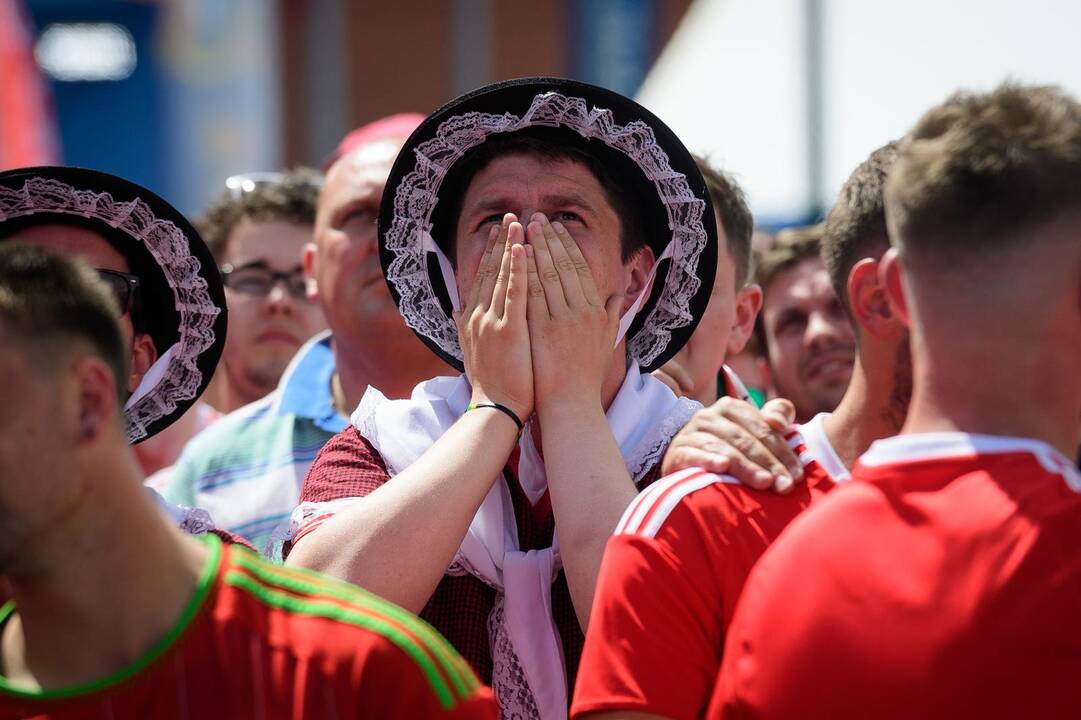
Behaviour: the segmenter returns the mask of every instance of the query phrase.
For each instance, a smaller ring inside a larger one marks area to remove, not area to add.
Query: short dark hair
[[[527,131],[494,136],[468,153],[456,163],[442,183],[439,200],[433,212],[432,227],[447,228],[449,237],[433,237],[453,264],[455,260],[455,232],[467,189],[476,175],[498,157],[515,156],[535,157],[550,160],[567,160],[584,165],[594,176],[619,219],[621,232],[621,258],[625,263],[640,249],[648,244],[644,231],[647,225],[643,209],[650,198],[640,198],[631,183],[620,182],[612,168],[587,149],[563,140],[554,129],[534,128]]]
[[[821,245],[821,254],[835,292],[843,308],[851,315],[846,284],[852,268],[860,259],[880,255],[890,246],[886,223],[884,192],[888,174],[897,156],[897,141],[893,141],[877,149],[853,171],[843,186],[825,221]]]
[[[768,292],[768,287],[778,274],[795,266],[806,259],[820,257],[820,250],[824,227],[822,223],[809,226],[786,228],[778,232],[772,246],[757,259],[756,264],[755,280],[762,288],[764,293]]]
[[[761,286],[764,299],[769,293],[769,287],[779,274],[794,267],[808,259],[820,259],[820,251],[824,225],[820,223],[815,225],[782,229],[776,235],[775,240],[770,248],[756,257],[755,264],[755,282]],[[769,358],[769,346],[765,331],[763,313],[760,311],[756,319],[754,331],[763,354]]]
[[[720,219],[725,234],[727,249],[733,260],[737,289],[750,281],[752,260],[751,243],[754,230],[754,223],[752,214],[747,203],[745,194],[733,176],[712,166],[705,158],[695,155],[694,160],[705,181],[715,212]]]
[[[236,190],[228,188],[211,204],[197,224],[197,228],[216,261],[220,265],[226,252],[229,238],[235,228],[243,221],[262,222],[289,222],[297,225],[314,226],[316,207],[323,176],[312,168],[298,167],[282,173],[278,179],[254,183],[252,188]]]
[[[93,269],[80,261],[49,252],[41,248],[17,243],[0,243],[0,324],[17,338],[31,344],[48,343],[75,339],[88,345],[113,371],[120,407],[126,399],[129,359],[118,322],[119,310],[114,299]],[[56,354],[46,349],[34,355],[35,364],[46,363]]]
[[[887,217],[892,240],[904,257],[917,256],[940,267],[963,267],[967,258],[1021,243],[1029,234],[1020,231],[1052,220],[1063,212],[1081,209],[1081,105],[1059,88],[1047,86],[1025,86],[1007,83],[988,93],[959,92],[926,113],[903,140],[886,188]]]

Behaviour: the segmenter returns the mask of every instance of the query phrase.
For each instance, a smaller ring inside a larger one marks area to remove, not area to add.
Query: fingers
[[[527,306],[526,310],[532,336],[533,328],[539,327],[538,323],[549,319],[549,313],[545,297],[545,292],[539,276],[536,260],[536,253],[534,245],[525,245],[527,277]]]
[[[585,301],[594,306],[600,305],[600,298],[589,266],[576,242],[560,221],[550,225],[562,248],[569,258],[577,275],[579,284],[584,297]]]
[[[564,241],[557,234],[554,227],[542,213],[535,213],[532,220],[538,224],[543,235],[558,275],[565,299],[570,307],[579,307],[587,303],[575,264],[564,246]],[[564,234],[568,235],[564,229]],[[586,271],[588,275],[588,265]]]
[[[731,398],[723,398],[713,405],[728,419],[740,427],[753,437],[757,446],[763,446],[769,455],[782,463],[789,476],[795,480],[801,479],[803,474],[802,464],[796,454],[784,437],[784,433],[791,424],[786,415],[786,405],[791,409],[791,404],[786,400],[761,411],[756,408],[750,403]],[[774,473],[780,479],[781,473]],[[791,415],[794,419],[794,408]],[[780,420],[783,424],[776,424]]]
[[[783,398],[776,398],[765,403],[761,410],[761,414],[768,424],[776,430],[782,432],[788,429],[795,421],[795,409],[792,402]]]
[[[504,217],[494,241],[490,245],[481,261],[474,284],[475,286],[479,286],[476,306],[486,311],[491,306],[494,290],[502,261],[506,243],[512,227],[517,221],[513,214],[508,213]]]
[[[730,465],[729,458],[725,455],[711,452],[689,445],[675,447],[664,457],[661,474],[666,475],[688,468],[699,467],[714,473],[728,473]]]
[[[492,296],[490,310],[494,312],[497,317],[503,317],[506,303],[511,271],[511,254],[512,245],[509,239],[515,237],[512,231],[508,236],[508,242],[504,245],[499,272],[497,274]],[[511,227],[518,227],[516,223]]]
[[[530,222],[527,230],[530,245],[535,249],[533,254],[536,265],[538,278],[546,299],[548,313],[553,317],[561,316],[561,309],[568,307],[560,279],[558,270],[555,266],[547,240],[539,222]]]
[[[776,484],[780,490],[790,488],[793,482],[793,474],[771,448],[737,423],[722,417],[712,416],[695,419],[694,431],[687,438],[693,438],[697,447],[714,453],[727,455],[731,463],[730,473],[742,482],[757,489],[764,489]]]
[[[508,323],[525,323],[527,319],[527,291],[528,285],[526,264],[526,247],[519,243],[515,243],[510,248],[510,265],[509,280],[507,286],[503,317]]]

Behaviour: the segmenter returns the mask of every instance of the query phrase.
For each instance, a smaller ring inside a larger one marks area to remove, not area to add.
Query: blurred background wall
[[[1059,84],[1081,94],[1081,2],[1069,0],[662,0],[0,0],[0,167],[52,161],[94,167],[129,177],[158,191],[188,213],[199,213],[229,174],[302,163],[318,165],[346,130],[388,113],[412,110],[426,113],[466,90],[494,80],[541,73],[575,77],[636,96],[673,127],[689,146],[741,177],[759,220],[773,226],[812,220],[821,214],[848,173],[870,150],[905,131],[925,108],[960,86],[985,89],[1006,78]]]

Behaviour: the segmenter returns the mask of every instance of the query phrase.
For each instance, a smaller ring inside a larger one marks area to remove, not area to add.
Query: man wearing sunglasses
[[[207,387],[223,350],[226,327],[226,312],[221,277],[207,249],[194,228],[178,211],[151,191],[118,177],[81,168],[31,167],[0,172],[0,242],[39,247],[89,264],[112,294],[120,311],[119,325],[129,370],[121,381],[127,439],[140,450],[146,441],[174,433]],[[193,507],[170,506],[162,501],[158,505],[183,529],[196,535],[214,529],[208,513]]]
[[[230,314],[230,330],[223,353],[217,409],[229,413],[273,392],[290,360],[306,340],[327,327],[320,306],[309,298],[301,260],[304,247],[311,242],[317,197],[323,178],[313,170],[300,168],[284,173],[257,173],[233,176],[226,181],[226,189],[208,210],[198,226],[221,270]]]
[[[131,359],[127,387],[129,393],[135,391],[145,374],[158,358],[155,345],[145,326],[139,294],[139,279],[132,271],[128,258],[97,233],[89,229],[59,224],[42,224],[26,228],[13,239],[83,260],[95,268],[116,300],[122,314],[120,323],[126,348],[131,348]]]

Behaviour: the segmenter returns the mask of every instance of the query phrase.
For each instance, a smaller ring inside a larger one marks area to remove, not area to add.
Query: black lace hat
[[[96,231],[128,260],[132,273],[139,278],[139,311],[142,328],[152,339],[159,356],[125,406],[129,441],[135,443],[155,435],[181,416],[196,400],[209,383],[224,346],[227,316],[223,285],[215,261],[195,229],[183,215],[156,194],[132,182],[101,172],[79,168],[46,166],[0,171],[0,238],[7,238],[30,225],[65,224]]]
[[[454,228],[451,197],[465,191],[456,173],[473,150],[495,136],[517,133],[540,135],[583,151],[603,164],[639,201],[645,236],[657,259],[651,294],[642,298],[623,327],[630,354],[646,372],[660,366],[686,343],[708,304],[716,271],[717,241],[715,220],[706,185],[690,153],[662,121],[632,100],[608,90],[580,82],[555,78],[523,78],[488,85],[454,100],[430,115],[407,140],[391,171],[380,208],[379,225],[380,259],[392,294],[405,320],[425,344],[450,364],[462,370],[462,355],[451,313],[458,300],[449,254]]]

